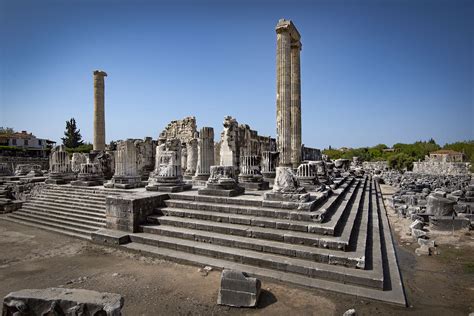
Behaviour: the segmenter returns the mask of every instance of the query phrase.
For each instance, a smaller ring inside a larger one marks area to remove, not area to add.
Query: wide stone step
[[[84,220],[88,221],[93,222],[105,223],[106,219],[105,215],[99,216],[101,215],[93,214],[85,214],[74,212],[67,211],[67,212],[54,209],[47,207],[43,207],[36,205],[27,205],[20,208],[23,210],[29,210],[39,212],[55,214],[63,216],[72,218],[76,218],[80,220]]]
[[[224,213],[220,213],[211,211],[206,211],[187,209],[163,208],[159,210],[166,216],[181,217],[191,218],[226,223],[231,223],[254,226],[296,231],[306,232],[310,232],[314,222],[291,220],[279,219],[264,217],[244,215]]]
[[[105,212],[105,203],[101,204],[102,203],[94,203],[74,201],[69,200],[65,200],[54,198],[49,197],[37,196],[27,202],[53,205],[62,206],[66,206],[79,209],[87,210],[91,212]]]
[[[115,195],[125,193],[129,193],[133,192],[133,190],[129,190],[113,189],[105,188],[101,186],[91,187],[76,187],[69,185],[62,185],[58,186],[54,185],[51,185],[47,187],[49,189],[58,191],[63,192],[68,191],[66,192],[86,193],[92,195],[98,194],[99,195],[108,195],[110,194]]]
[[[105,204],[106,197],[104,196],[90,196],[86,194],[81,194],[81,195],[64,192],[58,192],[44,191],[40,193],[40,196],[55,198],[59,198],[75,200],[80,201],[88,201],[92,202],[103,203]]]
[[[144,233],[156,234],[169,237],[185,239],[224,246],[258,251],[266,253],[276,254],[324,263],[339,265],[355,268],[364,268],[365,247],[353,252],[347,252],[345,253],[340,251],[301,245],[290,244],[286,243],[266,240],[257,240],[253,238],[223,234],[177,227],[170,226],[154,225],[147,226],[145,225],[141,227]]]
[[[315,212],[271,208],[259,206],[249,206],[230,204],[215,203],[209,202],[192,201],[184,199],[170,199],[165,201],[167,207],[182,209],[188,209],[212,211],[222,213],[228,213],[244,215],[256,216],[273,218],[294,220],[319,222],[320,212],[316,211]],[[344,196],[348,190],[345,191],[341,190],[339,194],[330,196],[331,202],[324,204],[327,209],[334,207]]]
[[[198,195],[197,190],[192,190],[194,191],[189,191],[177,193],[169,193],[170,199],[177,200],[195,201],[196,202],[212,203],[224,205],[237,205],[251,207],[264,207],[280,209],[287,210],[294,210],[295,203],[291,202],[265,201],[260,194],[247,194],[235,197],[222,197],[218,196]],[[325,198],[312,196],[312,199],[319,199],[322,204],[328,199]],[[354,178],[350,178],[350,182],[352,182]]]
[[[383,279],[378,278],[378,274],[373,271],[355,269],[294,258],[250,250],[240,249],[188,240],[145,233],[138,233],[130,236],[132,241],[155,246],[162,247],[194,254],[232,261],[245,264],[287,272],[303,275],[308,277],[324,279],[346,283],[360,285],[375,288],[383,289]]]
[[[75,212],[93,215],[101,216],[105,217],[105,208],[101,209],[93,207],[85,207],[81,206],[71,205],[67,203],[58,203],[40,200],[32,200],[24,202],[23,206],[30,206],[45,207],[61,211],[68,212]]]
[[[231,235],[242,236],[275,241],[281,241],[289,243],[299,244],[332,249],[345,250],[350,240],[344,240],[339,237],[328,237],[306,232],[291,231],[278,229],[266,228],[228,223],[222,223],[188,218],[168,216],[159,216],[153,215],[148,217],[150,223],[201,230]]]
[[[82,229],[74,227],[61,225],[59,224],[53,223],[47,220],[40,219],[16,212],[8,215],[5,219],[18,223],[31,226],[64,234],[80,238],[89,240],[91,239],[90,235],[91,231],[86,229]]]
[[[34,212],[30,210],[25,210],[21,209],[11,214],[14,215],[21,215],[25,217],[31,218],[31,221],[35,221],[35,220],[44,222],[54,224],[60,227],[70,228],[74,228],[86,231],[95,231],[105,226],[105,224],[98,223],[84,224],[78,222],[69,218],[63,216],[59,216],[52,214],[45,213],[39,212]]]

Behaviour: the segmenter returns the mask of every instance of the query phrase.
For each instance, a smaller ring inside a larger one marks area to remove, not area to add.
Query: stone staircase
[[[271,278],[288,282],[366,297],[396,304],[406,304],[392,238],[378,184],[367,177],[345,179],[334,193],[326,199],[312,212],[287,209],[265,207],[260,195],[246,195],[230,198],[198,195],[195,191],[170,194],[165,206],[156,210],[156,214],[148,217],[148,224],[141,226],[142,232],[129,235],[132,242],[122,246],[128,249],[181,262],[242,270],[252,275]]]
[[[108,189],[101,187],[75,187],[68,185],[45,185],[38,195],[23,203],[22,208],[14,212],[7,215],[5,219],[50,230],[85,239],[90,239],[90,233],[105,227],[105,199],[107,195],[113,195],[120,194],[124,190]]]

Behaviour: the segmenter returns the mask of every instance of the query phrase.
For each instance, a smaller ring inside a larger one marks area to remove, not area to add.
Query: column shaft
[[[301,162],[301,91],[300,68],[300,56],[301,44],[297,42],[291,45],[291,160],[293,168],[297,168]]]

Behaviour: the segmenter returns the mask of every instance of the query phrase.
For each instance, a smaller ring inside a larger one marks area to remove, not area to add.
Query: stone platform
[[[93,236],[96,242],[116,245],[128,250],[190,264],[207,265],[222,269],[233,269],[248,272],[250,276],[275,279],[290,283],[350,294],[400,305],[406,305],[405,298],[389,224],[378,184],[369,178],[356,178],[350,177],[339,180],[337,188],[331,193],[311,193],[312,208],[296,208],[292,203],[263,200],[264,191],[254,191],[235,197],[201,195],[196,188],[186,192],[166,193],[163,197],[162,206],[146,211],[147,221],[138,226],[136,232],[105,229],[105,196],[110,195],[121,196],[125,193],[129,196],[157,193],[148,192],[143,189],[121,190],[96,187],[81,188],[69,186],[46,186],[45,190],[19,210],[7,216],[8,219],[39,226],[89,239]]]

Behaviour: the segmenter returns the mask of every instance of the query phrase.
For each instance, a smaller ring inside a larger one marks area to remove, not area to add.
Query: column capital
[[[301,37],[298,31],[295,26],[291,20],[280,19],[275,29],[276,33],[289,32],[290,35],[293,41],[299,41]]]
[[[100,70],[96,70],[93,72],[94,76],[107,76],[107,73],[104,71]]]

